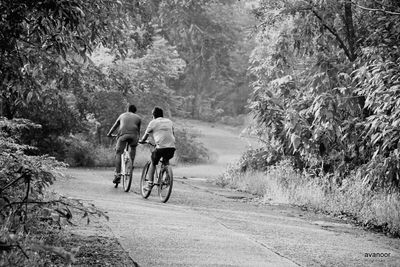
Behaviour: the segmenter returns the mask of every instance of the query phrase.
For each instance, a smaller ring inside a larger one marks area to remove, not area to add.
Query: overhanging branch
[[[350,61],[354,61],[353,60],[352,56],[348,48],[340,36],[336,31],[335,29],[326,24],[326,23],[320,15],[313,9],[312,10],[313,14],[319,19],[322,24],[336,39],[338,41],[339,45],[344,51],[346,55]]]
[[[378,12],[386,13],[387,14],[400,16],[400,12],[396,12],[383,9],[375,8],[370,8],[363,6],[360,5],[356,3],[353,2],[351,3],[359,8],[367,11]]]

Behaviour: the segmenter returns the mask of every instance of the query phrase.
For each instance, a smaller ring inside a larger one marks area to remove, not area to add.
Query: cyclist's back
[[[166,118],[162,117],[158,117],[158,118],[153,119],[149,124],[146,130],[146,133],[152,134],[157,148],[159,149],[164,148],[175,148],[175,138],[173,132],[173,125],[172,121]]]
[[[140,116],[134,113],[130,112],[126,112],[122,114],[121,114],[118,119],[120,122],[118,133],[119,137],[126,134],[130,135],[134,135],[137,139],[139,135],[141,120]]]
[[[148,183],[147,190],[151,190],[154,178],[155,167],[159,162],[162,157],[166,165],[169,161],[174,156],[175,148],[175,139],[173,129],[173,125],[172,121],[168,119],[163,117],[163,111],[160,107],[155,107],[152,112],[153,116],[153,120],[148,124],[146,131],[140,142],[141,143],[145,142],[151,134],[156,144],[156,149],[152,152],[151,157],[151,163],[149,170],[149,178]]]
[[[135,113],[136,109],[135,105],[129,105],[128,112],[122,113],[118,118],[107,134],[110,137],[114,131],[117,130],[118,136],[116,145],[115,166],[115,176],[113,182],[117,184],[119,183],[121,174],[120,175],[121,167],[121,156],[128,143],[131,149],[129,150],[132,161],[134,161],[136,153],[136,148],[140,135],[141,120],[140,116]]]

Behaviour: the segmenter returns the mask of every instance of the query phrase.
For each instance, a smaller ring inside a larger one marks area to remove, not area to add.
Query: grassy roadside
[[[241,173],[233,169],[229,170],[217,180],[217,184],[244,191],[257,195],[263,198],[265,202],[275,202],[301,206],[312,210],[316,210],[338,216],[350,218],[353,221],[366,227],[375,229],[389,234],[393,236],[400,237],[400,194],[395,193],[391,194],[380,192],[373,192],[366,187],[362,182],[352,177],[345,180],[340,186],[327,179],[320,179],[304,174],[296,172],[288,162],[283,162],[271,168],[265,173],[261,172],[249,171]]]
[[[74,251],[74,262],[70,265],[75,266],[136,266],[136,263],[131,259],[129,255],[121,246],[117,239],[113,235],[108,227],[103,223],[98,220],[87,225],[81,225],[65,230],[60,233],[52,233],[58,235],[58,237],[52,245],[62,247],[69,251]],[[62,258],[53,255],[51,261],[54,264],[62,264]],[[99,232],[103,234],[98,235]]]
[[[137,264],[132,260],[127,252],[123,249],[118,241],[104,222],[104,218],[95,218],[88,224],[83,220],[80,222],[74,222],[75,226],[65,226],[61,228],[55,227],[46,228],[40,227],[30,232],[29,237],[22,245],[23,249],[14,248],[12,252],[2,254],[0,258],[0,266],[93,266],[137,266]]]

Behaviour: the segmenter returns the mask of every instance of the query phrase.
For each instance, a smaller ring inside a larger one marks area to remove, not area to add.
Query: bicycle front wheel
[[[147,162],[143,168],[141,177],[140,186],[140,191],[143,198],[148,198],[151,192],[151,190],[146,190],[148,178],[148,173],[151,162]]]
[[[158,194],[160,198],[161,202],[166,203],[170,197],[172,191],[173,183],[173,178],[172,167],[168,166],[164,168],[163,167],[158,178]]]
[[[124,164],[121,165],[124,166],[124,169],[120,171],[122,171],[122,178],[123,188],[125,192],[129,192],[131,185],[132,181],[133,167],[133,162],[131,158],[127,155],[123,156]]]

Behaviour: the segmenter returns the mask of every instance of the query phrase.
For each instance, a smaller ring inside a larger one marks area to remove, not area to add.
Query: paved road
[[[168,203],[162,204],[154,194],[147,200],[142,199],[138,192],[139,169],[135,171],[135,182],[130,193],[124,193],[121,188],[116,189],[111,185],[112,169],[71,169],[67,172],[70,178],[58,180],[54,188],[65,195],[86,200],[107,211],[110,218],[108,225],[121,244],[139,266],[400,266],[400,239],[392,239],[379,234],[374,234],[330,218],[305,212],[295,208],[281,205],[264,205],[249,195],[219,188],[190,173],[189,168],[176,168],[176,178],[172,195]],[[209,166],[204,166],[195,172],[201,176],[209,176],[216,175],[225,158],[232,159],[227,151],[225,157],[221,157]],[[366,257],[366,253],[386,253],[387,257]],[[231,137],[235,136],[233,132],[220,130],[222,135]],[[213,148],[218,152],[220,148],[218,143]]]

